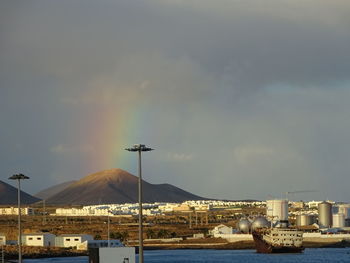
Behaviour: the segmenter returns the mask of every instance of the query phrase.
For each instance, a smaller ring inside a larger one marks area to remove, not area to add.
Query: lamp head
[[[7,179],[16,180],[29,179],[29,177],[23,174],[15,174],[10,177]]]

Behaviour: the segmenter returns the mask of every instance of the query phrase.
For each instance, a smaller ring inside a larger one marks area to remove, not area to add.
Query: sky
[[[58,183],[79,179],[86,175],[106,169],[120,168],[137,175],[137,155],[123,149],[141,142],[156,150],[142,154],[143,179],[152,184],[169,183],[200,196],[223,199],[267,199],[284,197],[284,192],[313,191],[289,196],[295,200],[321,200],[350,201],[350,143],[350,2],[346,0],[146,0],[59,0],[24,1],[0,0],[0,162],[1,180],[13,184],[6,178],[16,173],[24,173],[31,179],[22,183],[22,190],[32,194]]]

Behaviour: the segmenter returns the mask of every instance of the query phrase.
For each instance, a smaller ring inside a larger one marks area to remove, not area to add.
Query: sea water
[[[254,251],[256,250],[207,250],[203,249],[197,250],[190,249],[182,250],[148,250],[144,251],[144,259],[145,263],[158,263],[162,262],[173,263],[195,263],[199,262],[210,263],[234,263],[238,262],[257,263],[308,263],[326,263],[330,262],[341,263],[350,262],[350,248],[323,248],[315,249],[305,249],[304,253],[292,254],[259,254]],[[75,257],[73,258],[56,258],[34,259],[25,259],[23,263],[88,263],[88,257]]]

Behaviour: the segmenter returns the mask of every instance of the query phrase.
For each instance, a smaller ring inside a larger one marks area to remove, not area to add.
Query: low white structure
[[[6,236],[4,234],[0,234],[0,245],[6,245]]]
[[[76,247],[80,244],[84,242],[89,240],[93,240],[93,238],[91,235],[83,234],[64,234],[66,235],[61,235],[56,237],[55,242],[56,246],[59,247]]]
[[[315,232],[317,233],[304,233],[303,235],[303,239],[304,241],[317,242],[339,242],[343,240],[350,241],[350,234],[339,234],[335,233],[331,234],[323,234],[319,232]]]
[[[253,241],[253,237],[252,234],[217,234],[213,237],[226,239],[229,242],[249,241]]]
[[[212,236],[216,237],[216,235],[223,234],[232,234],[233,232],[233,228],[222,224],[219,225],[215,227],[214,228],[214,229],[210,231],[211,235],[214,235]]]
[[[35,234],[26,234],[22,235],[22,243],[23,245],[32,246],[55,246],[55,235],[48,233],[37,233]]]
[[[99,251],[99,263],[108,263],[112,262],[117,263],[135,263],[135,248],[133,247],[117,247],[113,248],[100,248]]]
[[[14,207],[11,207],[7,208],[0,208],[0,215],[18,215],[18,208]],[[24,207],[26,208],[21,208],[21,215],[33,215],[35,214],[35,210],[34,209],[29,207]]]
[[[77,250],[86,250],[90,248],[94,248],[109,247],[122,247],[124,246],[122,242],[119,240],[108,240],[110,241],[106,240],[87,240],[77,245]],[[109,243],[109,245],[107,244]]]

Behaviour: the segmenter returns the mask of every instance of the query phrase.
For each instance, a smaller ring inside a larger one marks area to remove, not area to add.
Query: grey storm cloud
[[[320,191],[304,198],[332,198],[349,202],[348,178],[350,150],[346,146],[350,125],[348,117],[350,92],[349,88],[350,56],[350,2],[338,0],[334,1],[221,0],[217,1],[195,0],[190,1],[170,0],[131,1],[127,0],[105,1],[4,1],[0,4],[0,132],[2,171],[5,177],[18,169],[33,175],[33,185],[26,187],[32,193],[55,183],[79,178],[96,170],[111,167],[86,166],[89,154],[96,154],[97,145],[80,135],[89,128],[92,120],[108,111],[122,111],[132,104],[141,105],[145,134],[133,132],[131,138],[155,145],[157,151],[146,157],[145,167],[153,173],[148,180],[154,183],[168,182],[200,195],[226,199],[279,197],[283,192],[316,188]],[[118,167],[135,172],[135,167]]]

